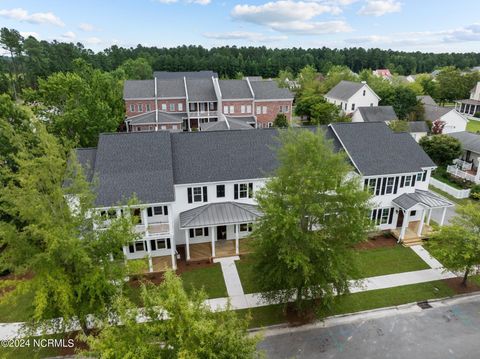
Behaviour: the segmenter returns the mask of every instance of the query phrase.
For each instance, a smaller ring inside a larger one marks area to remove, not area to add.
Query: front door
[[[402,210],[399,210],[398,216],[397,223],[396,227],[402,227],[404,216],[404,214]]]
[[[227,227],[225,226],[217,226],[217,240],[226,240],[227,238]]]

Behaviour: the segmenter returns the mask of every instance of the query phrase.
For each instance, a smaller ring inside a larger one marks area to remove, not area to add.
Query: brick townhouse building
[[[127,130],[132,132],[165,130],[176,131],[209,130],[221,126],[212,126],[211,122],[219,122],[223,124],[222,128],[239,127],[248,128],[256,127],[261,128],[271,127],[277,114],[284,113],[290,122],[294,95],[287,89],[278,87],[277,82],[270,80],[254,80],[247,78],[240,80],[220,80],[215,72],[208,71],[198,72],[155,72],[152,80],[126,80],[124,86],[124,97],[126,113],[126,124]]]

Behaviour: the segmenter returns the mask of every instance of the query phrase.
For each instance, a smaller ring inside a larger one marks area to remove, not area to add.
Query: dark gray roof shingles
[[[154,80],[127,80],[124,82],[123,95],[123,99],[147,98],[155,98],[155,89]]]
[[[358,107],[358,110],[362,116],[364,122],[383,122],[388,121],[399,120],[392,106],[371,106],[369,107]]]
[[[280,88],[276,82],[272,80],[263,80],[259,81],[251,81],[250,84],[252,88],[256,100],[293,100],[294,96],[291,91],[285,88]]]
[[[465,131],[461,131],[463,132],[458,132],[447,134],[450,136],[455,138],[459,140],[462,145],[463,149],[466,150],[480,154],[480,135],[478,134],[473,133]]]
[[[346,101],[362,88],[366,84],[359,82],[355,82],[342,80],[328,92],[325,96],[331,98]]]
[[[187,86],[188,98],[189,101],[217,101],[217,95],[216,95],[212,79],[187,79],[186,82]]]
[[[239,99],[252,99],[253,96],[246,80],[219,80],[219,85],[222,95],[222,99],[228,100]]]
[[[157,96],[160,98],[185,98],[186,96],[185,90],[185,86],[183,78],[179,78],[181,79],[177,79],[161,80],[157,79]]]
[[[192,71],[180,72],[158,71],[154,71],[153,76],[160,80],[183,79],[183,77],[190,78],[210,78],[214,77],[218,78],[218,73],[208,70],[204,70],[200,71]]]
[[[182,123],[184,118],[188,117],[186,113],[167,113],[162,111],[158,111],[158,123]],[[131,117],[128,120],[130,124],[140,125],[141,124],[155,124],[157,121],[157,117],[155,111],[151,111],[143,114]]]

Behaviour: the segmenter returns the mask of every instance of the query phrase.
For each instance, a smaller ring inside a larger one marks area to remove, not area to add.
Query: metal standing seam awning
[[[196,228],[223,225],[253,222],[262,215],[257,206],[253,205],[234,202],[222,202],[218,203],[212,203],[189,210],[180,213],[180,229]]]
[[[392,201],[396,206],[404,210],[408,210],[418,204],[422,205],[430,209],[450,207],[454,205],[453,203],[429,191],[417,190],[412,193],[405,193],[394,199]]]

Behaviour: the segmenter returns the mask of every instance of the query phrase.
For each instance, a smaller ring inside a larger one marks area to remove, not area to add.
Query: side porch
[[[395,198],[392,202],[398,212],[397,227],[391,230],[392,235],[396,238],[398,242],[406,246],[422,244],[423,239],[429,238],[433,231],[430,223],[433,211],[441,211],[442,215],[439,225],[443,226],[445,219],[447,208],[453,206],[453,203],[429,191],[418,190],[413,193],[407,193]]]

